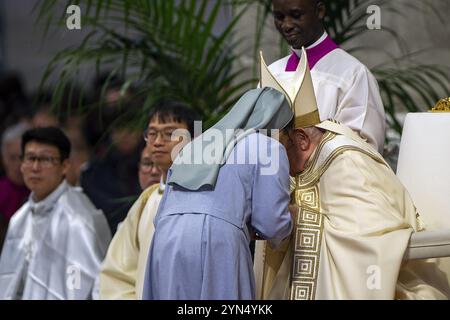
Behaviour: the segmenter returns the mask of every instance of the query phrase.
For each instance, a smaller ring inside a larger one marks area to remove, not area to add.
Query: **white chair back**
[[[428,231],[442,230],[444,235],[446,229],[450,234],[450,113],[429,113],[409,113],[405,120],[401,142],[397,167],[397,175],[410,194]],[[450,283],[450,258],[442,258],[436,260],[441,270],[446,273]]]

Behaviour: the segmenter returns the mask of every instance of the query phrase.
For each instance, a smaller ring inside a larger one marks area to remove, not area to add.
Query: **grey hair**
[[[302,128],[311,140],[315,142],[320,140],[325,130],[313,126],[310,127]],[[295,117],[293,117],[291,121],[282,129],[285,134],[288,134],[289,131],[294,130],[295,130]]]
[[[4,149],[7,143],[17,140],[22,138],[22,136],[30,127],[28,124],[24,123],[20,123],[9,127],[5,130],[2,136],[1,145],[1,151],[2,155],[4,153]]]
[[[309,136],[310,140],[314,142],[318,142],[321,139],[324,132],[324,130],[313,126],[311,127],[303,128],[303,129],[308,136]]]

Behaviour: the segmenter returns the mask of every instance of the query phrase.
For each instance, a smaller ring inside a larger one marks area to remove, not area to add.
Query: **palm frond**
[[[254,61],[258,61],[257,54],[262,43],[264,26],[272,23],[272,0],[219,0],[212,2],[205,0],[132,0],[68,0],[64,2],[52,0],[41,0],[35,9],[38,13],[38,21],[48,26],[55,23],[64,24],[66,15],[60,11],[62,5],[79,4],[83,11],[82,26],[91,30],[78,47],[62,49],[48,65],[41,84],[47,87],[52,75],[58,75],[58,81],[55,85],[55,105],[79,74],[81,66],[92,65],[96,75],[106,68],[111,71],[102,88],[103,94],[115,74],[125,79],[121,89],[122,97],[130,86],[136,86],[135,95],[143,101],[141,117],[146,114],[152,103],[162,97],[169,97],[183,101],[199,112],[210,125],[228,110],[244,90],[254,84],[255,79],[247,76],[246,70],[235,70],[235,63],[240,53],[236,47],[245,39],[238,38],[236,26],[248,8],[256,7],[257,17],[254,26],[255,30],[253,51]],[[402,53],[401,57],[396,57],[382,47],[375,52],[384,55],[388,62],[371,69],[378,81],[389,122],[396,131],[401,132],[401,123],[397,117],[400,110],[418,111],[433,104],[439,98],[447,94],[450,83],[448,70],[441,66],[414,64],[412,55],[398,31],[383,24],[383,33],[395,42]],[[402,19],[408,19],[401,7],[407,5],[412,10],[419,11],[426,7],[432,15],[443,21],[441,13],[429,2],[419,4],[419,0],[399,1],[380,0],[375,3],[370,0],[325,0],[328,14],[325,23],[326,29],[336,42],[352,52],[378,49],[354,45],[356,39],[367,36],[367,6],[377,4],[383,12]],[[227,28],[218,33],[214,32],[219,10],[225,5],[233,5],[240,10],[234,17]],[[280,52],[286,51],[287,47],[282,39],[278,37]],[[253,76],[258,67],[256,62],[253,67]]]
[[[48,87],[51,75],[58,74],[58,81],[55,85],[55,101],[57,102],[65,88],[78,74],[82,66],[93,65],[96,73],[107,68],[111,70],[102,88],[103,96],[109,83],[114,76],[118,75],[125,80],[121,90],[123,96],[129,86],[135,85],[137,89],[135,95],[142,99],[143,105],[140,113],[143,118],[153,102],[165,96],[182,101],[190,106],[206,119],[216,116],[222,110],[226,110],[231,106],[238,96],[253,79],[243,78],[243,70],[233,73],[233,66],[238,54],[236,48],[240,40],[236,37],[235,26],[245,11],[245,7],[233,18],[228,26],[221,32],[214,32],[219,12],[226,2],[221,0],[214,1],[202,0],[177,1],[173,0],[139,0],[131,1],[107,0],[100,1],[81,0],[65,2],[68,4],[79,4],[83,9],[83,27],[93,30],[78,47],[62,49],[49,64],[42,80],[42,86]],[[63,22],[64,16],[55,18],[54,11],[61,7],[56,1],[43,0],[39,8],[39,21],[46,24]]]
[[[448,94],[449,82],[450,84],[449,74],[450,70],[437,65],[416,65],[404,68],[379,68],[372,70],[378,81],[389,123],[393,124],[393,128],[400,134],[402,129],[398,115],[402,112],[422,112],[427,110],[433,106],[439,99]]]

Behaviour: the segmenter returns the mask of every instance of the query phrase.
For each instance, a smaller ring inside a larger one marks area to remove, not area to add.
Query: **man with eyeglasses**
[[[143,192],[128,213],[126,218],[119,227],[111,242],[100,275],[100,299],[141,299],[148,252],[152,241],[154,229],[153,223],[164,189],[168,171],[181,148],[193,137],[194,129],[194,122],[197,118],[195,113],[182,104],[172,101],[164,101],[158,103],[152,110],[149,116],[149,124],[143,135],[147,145],[144,154],[148,151],[151,155],[147,164],[153,163],[153,169],[159,169],[161,176],[160,183],[152,185]],[[142,157],[140,169],[142,170],[145,157]]]
[[[26,185],[32,192],[28,201],[15,213],[10,222],[2,255],[0,259],[0,299],[46,299],[50,300],[81,299],[88,299],[92,297],[92,290],[111,237],[107,222],[102,212],[97,210],[81,190],[69,186],[64,178],[70,165],[68,158],[71,150],[70,141],[60,129],[53,127],[31,129],[23,134],[21,147],[22,155],[21,171]]]
[[[151,186],[160,182],[161,172],[157,166],[154,163],[152,159],[151,148],[147,146],[145,146],[142,151],[139,163],[139,169],[138,173],[139,177],[139,183],[142,190],[144,190]]]

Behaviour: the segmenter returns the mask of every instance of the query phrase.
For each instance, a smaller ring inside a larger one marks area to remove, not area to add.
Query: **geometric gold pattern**
[[[296,189],[295,192],[296,202],[299,206],[306,207],[310,208],[310,209],[318,211],[319,207],[318,195],[318,191],[317,186],[312,187],[314,188],[302,189]]]
[[[323,217],[320,213],[320,202],[317,185],[306,189],[298,189],[294,190],[296,202],[300,209],[296,218],[296,223],[293,235],[294,239],[294,248],[293,263],[291,273],[291,300],[313,300],[315,296],[319,263],[323,224]]]
[[[317,282],[320,260],[320,254],[322,239],[324,218],[321,212],[318,186],[321,177],[335,158],[347,150],[356,150],[366,154],[379,163],[384,163],[384,160],[379,157],[376,153],[350,144],[345,144],[335,148],[327,155],[325,159],[321,158],[323,148],[338,135],[330,131],[326,131],[317,147],[315,152],[307,162],[303,171],[298,175],[294,179],[291,196],[300,209],[295,218],[295,225],[291,240],[294,248],[290,282],[290,299],[308,299],[312,300],[316,297]]]
[[[291,198],[300,208],[295,219],[295,224],[291,239],[294,248],[290,282],[290,298],[294,300],[301,299],[307,299],[311,300],[315,299],[317,287],[317,280],[319,268],[324,219],[320,206],[320,200],[318,188],[322,174],[328,169],[334,159],[347,150],[355,150],[363,153],[369,156],[376,161],[383,164],[384,160],[376,153],[352,144],[346,144],[333,148],[325,158],[321,158],[322,154],[322,149],[331,141],[337,137],[337,134],[330,131],[326,131],[317,147],[315,152],[306,163],[304,169],[301,173],[294,177],[294,184],[291,180]]]

